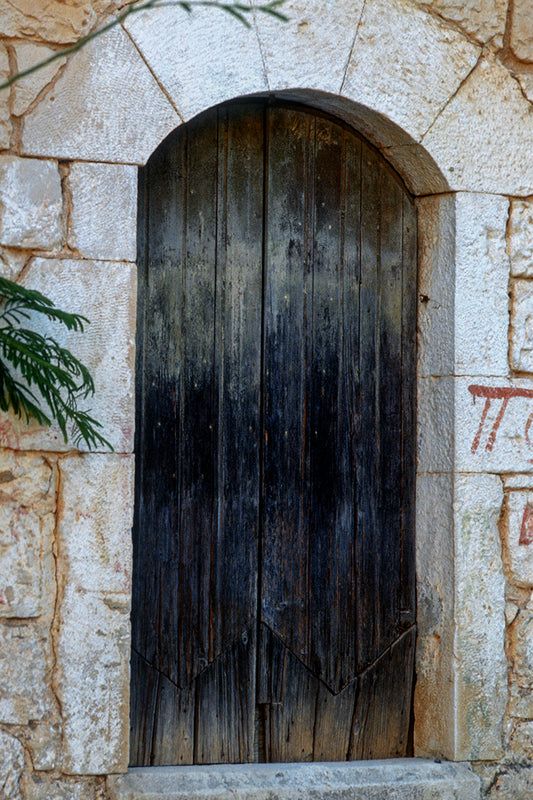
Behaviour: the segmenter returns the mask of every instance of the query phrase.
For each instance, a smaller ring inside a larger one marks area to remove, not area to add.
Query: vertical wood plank
[[[130,757],[133,763],[140,766],[150,766],[152,762],[152,747],[154,724],[157,713],[157,702],[159,682],[159,674],[133,649],[131,655],[131,670],[132,682],[130,724]]]
[[[219,175],[217,244],[216,357],[215,374],[218,414],[218,452],[217,475],[218,485],[210,614],[212,643],[211,658],[216,657],[257,615],[257,568],[259,489],[259,429],[261,362],[263,195],[263,114],[261,106],[236,108],[231,114],[220,109],[219,140]]]
[[[266,661],[270,666],[268,673],[268,702],[262,706],[265,722],[265,761],[273,762],[312,761],[316,704],[316,699],[320,682],[266,626],[261,626],[262,645],[261,652]]]
[[[376,331],[379,317],[379,287],[380,273],[379,250],[380,221],[379,216],[379,161],[373,150],[364,147],[361,160],[361,238],[359,346],[360,393],[358,430],[360,434],[356,441],[357,539],[357,557],[358,573],[363,578],[357,582],[357,609],[358,671],[365,669],[377,656],[379,645],[378,575],[380,566],[378,515],[380,499],[377,465],[377,453],[380,446],[379,425],[379,411],[377,402],[379,349]]]
[[[214,381],[217,441],[215,510],[210,544],[211,568],[209,591],[209,663],[215,661],[198,680],[195,758],[202,763],[213,763],[219,760],[249,760],[253,754],[255,681],[255,634],[244,633],[256,619],[259,507],[259,421],[260,409],[263,188],[263,112],[260,106],[228,112],[219,110],[216,282]],[[235,650],[238,636],[239,650]]]
[[[300,657],[307,657],[309,642],[309,598],[307,493],[308,427],[309,423],[306,390],[306,364],[309,357],[306,334],[311,302],[310,250],[312,245],[308,214],[310,183],[310,137],[314,123],[311,116],[300,111],[273,108],[268,110],[267,223],[265,246],[264,394],[264,455],[261,590],[262,620],[282,636],[285,643]]]
[[[194,726],[195,692],[194,684],[190,687],[180,689],[163,675],[158,675],[156,706],[152,736],[151,758],[150,762],[151,766],[172,765],[189,765],[193,763],[194,749]]]
[[[379,649],[381,653],[396,637],[398,632],[401,527],[402,450],[402,299],[403,255],[402,204],[404,191],[388,166],[382,162],[380,166],[380,291],[378,328],[379,344],[379,391],[380,443],[378,469],[380,485],[380,520],[379,524],[380,562],[378,577],[380,644]]]
[[[407,627],[414,624],[416,615],[415,532],[416,422],[417,393],[416,388],[416,328],[418,295],[417,288],[417,240],[416,209],[413,199],[404,192],[403,199],[403,252],[402,305],[403,309],[402,330],[402,452],[401,458],[403,467],[401,492],[402,502],[401,557],[399,580],[400,594],[398,601],[401,627]]]
[[[347,172],[344,129],[325,119],[317,119],[315,142],[315,211],[313,289],[313,317],[309,335],[312,339],[312,393],[309,400],[311,427],[311,465],[308,501],[310,562],[311,622],[311,645],[310,662],[314,673],[336,692],[354,677],[356,652],[354,530],[355,516],[353,482],[354,465],[353,392],[357,385],[355,358],[357,347],[352,344],[358,309],[345,302],[344,290],[353,297],[359,264],[345,262],[344,243],[352,250],[357,243],[345,240],[351,229],[344,226],[347,193],[352,206],[358,204],[358,185],[346,185]],[[357,171],[357,164],[350,164],[350,174]]]
[[[197,122],[188,127],[184,160],[185,164],[181,203],[175,207],[174,214],[183,220],[183,252],[177,275],[180,309],[166,324],[179,347],[174,364],[177,375],[178,390],[174,395],[174,413],[180,430],[178,460],[174,474],[180,493],[178,518],[173,529],[168,529],[163,578],[165,613],[162,622],[166,662],[162,670],[182,689],[189,687],[194,677],[207,663],[209,656],[209,585],[211,562],[211,545],[216,484],[214,406],[215,402],[213,382],[214,348],[213,308],[215,294],[216,208],[217,158],[216,154],[217,132],[216,119],[210,118],[201,124]]]
[[[319,681],[316,705],[316,716],[313,734],[313,761],[347,761],[350,744],[351,724],[357,690],[358,679],[356,678],[337,694],[333,694],[323,683]]]
[[[416,629],[412,627],[398,638],[373,665],[359,677],[359,687],[354,714],[350,749],[348,760],[389,758],[406,756],[407,747],[413,675]]]
[[[177,383],[175,365],[179,346],[166,321],[174,319],[179,310],[180,294],[175,274],[175,265],[180,263],[182,252],[182,219],[174,220],[174,210],[179,200],[183,177],[184,135],[175,136],[174,146],[158,153],[148,169],[148,209],[146,215],[147,243],[140,267],[144,272],[140,282],[142,316],[139,330],[142,338],[138,345],[139,357],[142,361],[143,377],[141,396],[143,423],[136,443],[138,471],[134,549],[135,571],[133,601],[133,644],[139,653],[158,669],[164,668],[160,646],[162,618],[164,614],[161,592],[156,589],[160,585],[169,530],[174,530],[179,512],[179,497],[176,473],[178,464],[179,432],[174,405]],[[167,469],[159,475],[158,463],[165,463]],[[169,358],[161,359],[161,352],[167,353]],[[155,182],[155,175],[162,177]]]
[[[241,633],[237,640],[206,668],[196,679],[196,732],[194,762],[198,764],[251,762],[254,758],[254,740],[255,690],[254,677],[256,657],[256,624]]]

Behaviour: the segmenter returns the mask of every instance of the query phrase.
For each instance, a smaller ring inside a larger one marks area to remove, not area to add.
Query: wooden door
[[[134,536],[131,750],[133,765],[266,761],[352,760],[406,755],[408,743],[415,639],[414,555],[415,316],[416,288],[414,203],[397,176],[372,147],[348,127],[309,109],[260,101],[219,107],[173,133],[150,159],[141,180],[136,514]]]

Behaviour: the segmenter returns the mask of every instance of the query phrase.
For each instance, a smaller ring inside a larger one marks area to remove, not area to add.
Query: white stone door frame
[[[415,703],[415,756],[443,756],[452,760],[496,760],[502,756],[502,728],[507,699],[507,668],[504,653],[504,583],[497,523],[503,500],[501,473],[532,472],[526,442],[509,447],[520,411],[518,399],[502,423],[497,447],[474,446],[484,400],[483,390],[469,387],[520,387],[525,379],[515,378],[508,361],[508,258],[504,248],[510,196],[533,195],[533,122],[530,107],[509,71],[441,20],[404,0],[334,3],[322,13],[313,2],[288,2],[290,22],[284,25],[257,12],[250,30],[214,10],[197,10],[189,18],[173,7],[132,15],[127,22],[90,42],[61,68],[54,83],[24,118],[20,139],[23,156],[59,164],[67,195],[67,251],[41,254],[24,279],[66,304],[74,297],[94,323],[86,357],[97,378],[97,414],[117,453],[71,458],[63,474],[64,503],[61,532],[64,562],[57,641],[60,668],[55,683],[63,716],[64,771],[73,774],[104,774],[126,770],[129,708],[128,649],[123,621],[130,594],[131,459],[134,421],[133,387],[135,207],[133,201],[135,172],[171,130],[213,105],[243,96],[272,95],[303,102],[344,119],[370,140],[398,172],[417,199],[419,226],[419,289],[417,532],[418,637]],[[4,433],[19,449],[61,451],[57,433],[6,421]],[[88,642],[96,618],[102,638],[80,647],[80,625]],[[92,541],[106,541],[106,561]]]

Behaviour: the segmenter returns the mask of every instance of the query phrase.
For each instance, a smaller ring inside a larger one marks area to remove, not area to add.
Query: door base
[[[437,797],[441,800],[480,800],[480,782],[468,764],[417,759],[394,759],[390,760],[337,763],[303,763],[220,765],[174,767],[131,768],[126,775],[109,777],[108,782],[109,800],[386,800],[392,797],[396,800],[426,800]]]

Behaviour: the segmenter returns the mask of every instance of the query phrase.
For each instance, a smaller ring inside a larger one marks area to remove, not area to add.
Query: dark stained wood
[[[409,196],[404,194],[402,212],[403,225],[402,238],[403,261],[402,372],[402,453],[401,457],[403,466],[401,491],[402,512],[401,547],[398,602],[401,627],[406,628],[414,624],[416,615],[415,530],[415,492],[416,432],[416,328],[418,293],[417,288],[417,255],[416,212],[414,204]]]
[[[196,739],[194,755],[194,763],[202,764],[215,763],[236,763],[254,761],[255,706],[256,624],[247,630],[197,677]]]
[[[359,308],[359,417],[356,423],[355,445],[356,449],[356,500],[358,517],[356,543],[358,572],[357,591],[357,672],[361,671],[374,661],[379,647],[379,612],[378,581],[381,564],[378,530],[381,500],[378,471],[379,423],[377,396],[378,388],[378,339],[380,262],[379,257],[380,213],[379,182],[380,159],[373,150],[364,147],[361,158],[361,238]]]
[[[379,353],[378,374],[379,378],[378,401],[378,469],[380,485],[379,556],[383,567],[379,570],[377,593],[379,600],[379,652],[383,652],[398,635],[398,581],[400,562],[401,524],[401,498],[398,491],[402,481],[402,422],[401,415],[402,393],[400,389],[402,382],[402,248],[403,241],[402,216],[402,200],[405,192],[387,167],[383,163],[379,169],[380,199],[380,244],[379,251],[380,263],[378,345]]]
[[[151,765],[158,765],[171,763],[184,764],[192,763],[194,755],[194,749],[195,729],[194,724],[196,687],[194,682],[190,687],[180,689],[163,675],[159,673],[157,686],[156,707],[154,711],[152,742]]]
[[[372,148],[347,127],[308,109],[257,101],[219,107],[173,133],[148,162],[140,186],[137,478],[134,553],[132,692],[132,764],[336,760],[404,755],[407,747],[415,633],[414,518],[416,275],[415,206],[397,177]]]
[[[306,333],[312,311],[312,228],[309,221],[309,196],[312,186],[311,148],[315,119],[300,110],[274,109],[268,111],[268,209],[265,240],[264,387],[264,433],[263,510],[261,552],[261,617],[304,662],[309,656],[309,611],[308,520],[305,505],[308,494],[309,420],[306,366],[310,358]]]
[[[410,700],[414,662],[415,628],[411,627],[395,641],[385,653],[358,678],[359,684],[354,711],[348,760],[389,758],[405,756],[408,736],[411,699]]]

